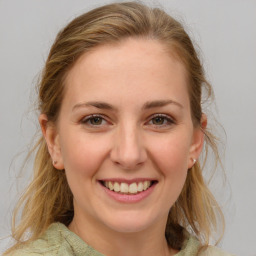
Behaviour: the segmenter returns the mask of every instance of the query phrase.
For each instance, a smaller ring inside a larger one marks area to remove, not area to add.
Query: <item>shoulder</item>
[[[188,235],[187,238],[184,243],[181,251],[177,254],[174,256],[234,256],[234,255],[227,253],[223,251],[219,248],[212,246],[208,246],[200,251],[200,243],[194,236]]]
[[[14,252],[9,255],[16,256],[70,256],[75,255],[80,256],[84,255],[99,256],[102,254],[97,253],[94,249],[89,246],[83,241],[75,234],[69,230],[66,226],[60,223],[52,223],[46,231],[41,237],[36,240],[29,243],[23,246]]]
[[[44,234],[36,240],[23,245],[18,249],[10,255],[19,256],[27,255],[30,256],[37,256],[41,255],[50,256],[64,255],[64,256],[68,255],[72,255],[72,253],[68,253],[70,247],[67,243],[64,236],[62,234],[63,227],[61,226],[64,224],[56,223],[52,223],[48,228]],[[61,252],[63,247],[68,250],[62,254],[60,254],[60,250]]]
[[[208,246],[207,249],[206,249],[199,254],[199,256],[235,256],[229,253],[225,252],[219,248],[212,246]]]

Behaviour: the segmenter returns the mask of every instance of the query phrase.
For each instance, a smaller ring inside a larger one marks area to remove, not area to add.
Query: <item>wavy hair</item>
[[[166,45],[170,53],[174,53],[185,66],[188,78],[188,89],[190,100],[192,118],[194,126],[199,126],[203,112],[202,105],[202,93],[206,90],[208,99],[213,94],[211,86],[205,76],[201,62],[190,38],[180,23],[161,9],[148,7],[138,2],[126,2],[122,3],[114,3],[97,8],[74,19],[62,30],[58,34],[51,48],[38,84],[38,109],[40,113],[46,114],[50,122],[55,123],[58,117],[65,90],[65,77],[80,56],[100,45],[109,44],[130,38],[144,38],[150,40],[156,40]],[[60,172],[54,168],[44,138],[41,136],[29,154],[37,151],[34,162],[34,172],[33,179],[22,196],[15,210],[13,218],[12,235],[16,242],[9,252],[23,244],[36,239],[54,222],[60,222],[67,225],[71,222],[74,214],[73,203],[73,197],[68,185],[64,170]],[[202,173],[203,166],[207,158],[208,148],[214,153],[216,162],[220,161],[217,146],[217,139],[207,129],[204,130],[205,138],[204,156],[201,163],[197,162],[189,171],[184,187],[178,199],[170,210],[166,228],[166,238],[170,246],[179,250],[184,240],[184,228],[198,237],[202,245],[207,245],[213,233],[220,227],[224,226],[223,215],[219,206],[204,180]],[[17,214],[22,211],[21,218],[17,225]],[[26,238],[27,231],[31,232],[30,237]]]

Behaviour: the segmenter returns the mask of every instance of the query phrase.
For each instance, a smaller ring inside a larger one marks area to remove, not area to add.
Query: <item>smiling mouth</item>
[[[122,194],[137,194],[147,190],[154,184],[158,181],[151,181],[147,180],[149,181],[134,182],[130,184],[124,182],[108,181],[101,181],[101,184],[108,189],[117,193]]]

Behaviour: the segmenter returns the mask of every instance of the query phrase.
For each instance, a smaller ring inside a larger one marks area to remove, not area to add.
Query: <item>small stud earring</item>
[[[195,158],[191,158],[193,159],[193,164],[195,164],[197,160]]]
[[[52,161],[53,165],[57,164],[57,161],[53,161],[53,163]]]

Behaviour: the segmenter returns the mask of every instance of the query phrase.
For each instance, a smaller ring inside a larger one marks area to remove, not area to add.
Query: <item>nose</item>
[[[136,127],[132,127],[130,124],[130,127],[126,126],[127,127],[121,127],[116,131],[115,138],[113,142],[113,146],[111,150],[110,157],[113,162],[118,165],[123,169],[128,170],[132,170],[137,168],[143,164],[147,160],[147,155],[146,150],[144,146],[143,139],[141,135],[141,131]]]

